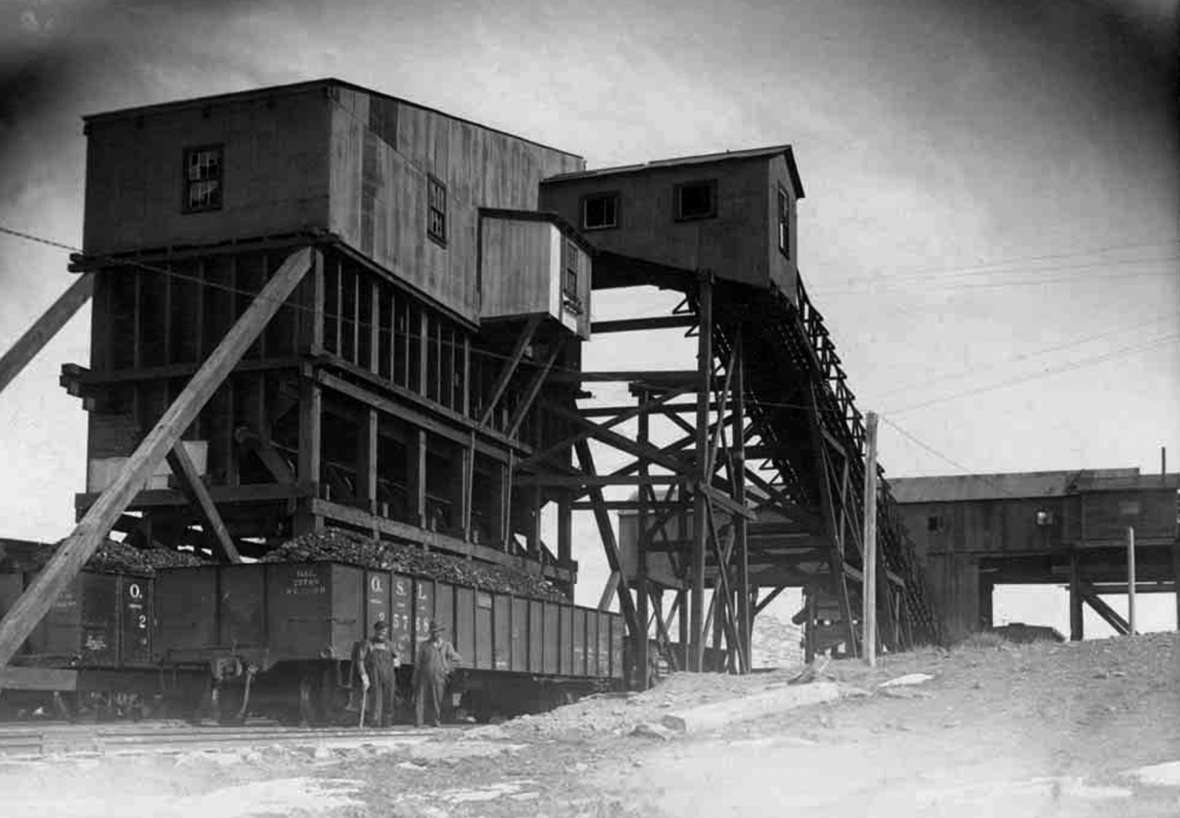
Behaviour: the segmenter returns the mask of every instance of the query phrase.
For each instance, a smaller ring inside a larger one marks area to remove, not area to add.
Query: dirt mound
[[[376,540],[340,529],[329,528],[322,531],[307,534],[288,541],[266,555],[262,561],[275,562],[337,562],[473,587],[483,590],[552,601],[566,601],[565,596],[544,578],[494,564],[482,563],[424,550],[417,546]]]

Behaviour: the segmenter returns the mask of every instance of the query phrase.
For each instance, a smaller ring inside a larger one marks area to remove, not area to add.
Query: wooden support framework
[[[58,548],[48,563],[0,622],[0,667],[5,666],[87,560],[155,468],[175,445],[206,403],[286,301],[312,266],[312,251],[305,248],[292,253],[229,330],[201,367],[128,459],[116,478],[89,509],[74,531]]]

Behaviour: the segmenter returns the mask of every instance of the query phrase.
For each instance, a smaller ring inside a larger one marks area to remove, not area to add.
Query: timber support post
[[[693,538],[690,573],[691,589],[690,628],[692,642],[691,661],[687,670],[699,672],[703,670],[705,649],[705,610],[704,595],[705,585],[708,500],[706,490],[711,483],[707,454],[709,449],[709,411],[713,363],[713,283],[711,274],[703,271],[698,276],[699,298],[698,308],[697,395],[695,442],[697,457],[696,483],[694,487]]]

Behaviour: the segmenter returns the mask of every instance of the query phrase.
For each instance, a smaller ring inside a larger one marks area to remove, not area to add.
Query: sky
[[[332,75],[581,154],[592,167],[791,142],[807,194],[799,209],[799,262],[808,290],[831,328],[859,406],[882,414],[880,455],[889,475],[1127,467],[1158,470],[1161,445],[1180,463],[1180,249],[1175,0],[805,0],[777,2],[447,2],[168,2],[164,0],[6,0],[0,7],[0,224],[77,246],[81,236],[85,149],[80,117],[87,113]],[[85,309],[0,398],[0,529],[4,535],[49,540],[69,533],[73,496],[85,483],[85,427],[82,409],[56,383],[61,363],[88,361]],[[64,251],[0,235],[0,348],[10,343],[71,281]],[[678,333],[663,331],[638,344],[603,337],[586,348],[586,368],[692,366],[693,346]],[[574,524],[582,575],[578,602],[595,602],[607,571],[585,513]],[[596,295],[594,318],[631,316],[671,308],[666,296],[620,291]],[[599,449],[600,470],[618,461]],[[599,402],[622,394],[595,388]]]

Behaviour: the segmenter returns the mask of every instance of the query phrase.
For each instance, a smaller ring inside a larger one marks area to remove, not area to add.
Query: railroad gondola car
[[[156,577],[157,607],[156,660],[162,667],[213,667],[219,718],[236,718],[251,713],[304,722],[333,723],[353,719],[360,700],[352,665],[353,650],[379,620],[390,623],[390,637],[403,663],[399,673],[399,694],[408,703],[413,656],[433,621],[446,626],[463,660],[449,686],[453,702],[478,719],[542,710],[592,691],[623,685],[623,624],[620,616],[559,602],[513,596],[429,579],[332,562],[310,562],[212,566],[163,570]]]

